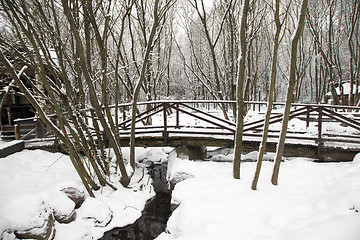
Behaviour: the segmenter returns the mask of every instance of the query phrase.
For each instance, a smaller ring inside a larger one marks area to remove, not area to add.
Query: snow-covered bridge
[[[138,104],[139,109],[145,109],[137,114],[135,133],[136,138],[135,145],[144,147],[167,146],[200,146],[233,147],[236,123],[231,118],[228,120],[223,117],[223,113],[219,109],[219,105],[231,107],[236,102],[232,101],[187,101],[163,101],[143,102]],[[284,153],[285,156],[297,156],[317,158],[323,161],[329,161],[352,160],[355,154],[360,151],[360,108],[356,107],[306,104],[293,104],[290,116],[290,121]],[[252,151],[257,150],[262,136],[264,120],[264,112],[267,102],[247,102],[247,115],[244,121],[244,129],[243,146],[244,150]],[[267,145],[267,151],[274,152],[278,141],[283,113],[283,103],[276,103],[270,122],[270,128]],[[119,123],[120,128],[121,146],[128,146],[130,141],[130,130],[131,120],[124,112],[123,121]],[[130,104],[125,104],[120,107],[125,110]]]
[[[135,145],[145,147],[170,146],[211,146],[232,148],[234,144],[234,137],[236,124],[233,120],[231,108],[235,105],[235,101],[176,100],[172,101],[162,101],[142,102],[138,103],[138,113],[135,119]],[[360,107],[305,104],[293,104],[291,112],[285,147],[284,156],[298,156],[315,158],[325,161],[345,161],[352,160],[355,154],[360,152]],[[246,116],[244,120],[243,148],[247,151],[257,150],[262,136],[265,113],[267,102],[246,102]],[[116,113],[114,106],[113,111],[114,116],[122,116],[114,119],[117,124],[119,133],[121,146],[129,146],[131,120],[129,111],[131,103],[118,105]],[[283,103],[275,103],[271,118],[267,146],[267,151],[271,152],[275,151],[280,132],[283,113]],[[15,135],[18,139],[30,137],[29,133],[21,134],[21,120],[17,120],[17,131]],[[219,106],[224,107],[230,119],[224,119],[224,112],[220,110]],[[38,133],[40,124],[37,124],[35,128],[29,132]]]

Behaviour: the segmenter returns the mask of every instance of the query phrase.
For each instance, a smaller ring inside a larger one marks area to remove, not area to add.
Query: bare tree
[[[244,91],[245,72],[246,50],[246,34],[247,16],[249,9],[249,0],[245,0],[242,7],[242,13],[240,27],[240,55],[238,71],[237,80],[237,88],[236,95],[237,109],[236,128],[234,144],[234,148],[233,171],[233,175],[235,179],[240,179],[240,170],[241,160],[242,146],[243,128],[244,124],[243,122],[245,110],[244,101],[243,96],[244,98],[243,89]]]
[[[150,33],[148,37],[146,48],[143,59],[140,76],[139,76],[138,80],[134,89],[132,105],[131,120],[132,118],[131,125],[130,150],[130,163],[132,168],[135,169],[135,122],[137,106],[137,103],[141,87],[146,77],[148,66],[148,61],[150,57],[150,54],[156,42],[156,35],[159,29],[161,22],[165,19],[167,11],[170,9],[175,2],[175,0],[169,0],[162,3],[158,0],[154,0],[153,11],[153,20],[151,29]]]
[[[278,50],[282,37],[280,36],[282,27],[285,21],[286,15],[281,22],[280,17],[280,0],[276,0],[275,4],[274,15],[274,20],[276,27],[276,31],[274,36],[273,51],[272,63],[271,72],[270,87],[268,103],[264,123],[262,140],[259,147],[259,151],[257,161],[257,165],[251,189],[255,190],[257,189],[257,185],[261,169],[263,158],[266,148],[270,119],[271,113],[273,106],[275,87],[277,67]]]
[[[275,162],[272,176],[272,180],[271,180],[274,185],[278,185],[278,177],[280,165],[284,149],[284,145],[287,131],[290,110],[293,99],[293,94],[296,78],[297,53],[298,49],[298,43],[305,25],[305,20],[308,4],[308,0],[303,0],[302,2],[299,19],[295,34],[292,38],[291,47],[290,75],[288,88],[286,101],[284,110],[282,126],[281,132],[279,140],[277,147]]]
[[[115,26],[123,26],[132,5],[130,1],[118,6],[120,10],[117,17],[110,11],[111,1],[96,2],[92,1],[48,1],[46,5],[37,0],[27,1],[14,1],[2,0],[1,3],[18,40],[19,46],[11,45],[2,39],[0,45],[2,54],[1,61],[17,85],[29,100],[36,110],[40,118],[62,142],[68,150],[73,163],[90,195],[93,196],[92,189],[97,189],[101,186],[108,185],[116,189],[109,178],[112,162],[109,155],[105,153],[105,140],[109,141],[110,146],[115,154],[114,160],[120,171],[122,185],[127,186],[130,181],[119,144],[119,135],[110,110],[111,96],[110,84],[114,66],[110,53],[109,42],[115,42],[113,36],[118,36],[117,43],[122,42],[123,27],[116,30]],[[17,68],[13,65],[20,58],[24,66],[34,69],[36,77],[32,78],[23,75],[20,81]],[[55,114],[59,125],[55,125],[49,118],[49,114]],[[5,53],[9,51],[15,52],[17,59],[11,59]],[[87,122],[89,116],[92,120],[92,125]],[[90,41],[89,36],[94,36],[95,41]],[[121,44],[115,44],[111,46],[121,46]],[[19,52],[19,47],[24,50]]]

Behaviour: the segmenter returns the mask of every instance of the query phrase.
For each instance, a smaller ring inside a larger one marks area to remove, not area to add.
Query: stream
[[[124,227],[118,228],[113,229],[105,233],[101,240],[152,240],[165,231],[168,219],[171,214],[170,202],[171,198],[171,194],[168,189],[166,176],[167,168],[167,163],[163,163],[161,164],[153,164],[148,168],[150,175],[153,180],[153,186],[156,193],[155,197],[147,201],[141,217],[133,224]]]

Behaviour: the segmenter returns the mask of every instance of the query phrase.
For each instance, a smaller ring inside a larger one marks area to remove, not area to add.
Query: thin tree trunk
[[[278,144],[276,153],[276,157],[271,181],[273,185],[278,185],[278,177],[280,166],[281,161],[284,149],[284,145],[287,131],[290,109],[293,98],[293,93],[295,84],[296,76],[297,52],[297,48],[300,37],[304,28],[305,19],[305,15],[307,10],[308,0],[303,0],[301,10],[300,16],[296,32],[292,40],[291,53],[290,71],[290,75],[288,89],[283,118],[282,128]]]
[[[0,50],[0,60],[4,65],[9,73],[16,83],[19,88],[24,94],[29,101],[30,102],[46,125],[49,126],[56,136],[59,137],[62,142],[66,143],[69,148],[70,154],[70,158],[72,162],[74,167],[77,172],[90,196],[95,197],[90,187],[85,173],[86,171],[78,161],[75,155],[77,155],[75,148],[67,139],[63,134],[61,130],[56,126],[53,123],[46,115],[43,111],[39,104],[36,100],[28,90],[15,72],[14,68],[10,62],[6,58]]]
[[[281,25],[280,20],[279,12],[280,0],[276,0],[276,5],[274,17],[276,26],[276,31],[274,41],[273,55],[272,64],[271,76],[270,89],[267,109],[265,117],[262,140],[259,147],[259,151],[257,160],[257,164],[255,173],[251,188],[256,191],[257,185],[261,169],[263,158],[266,148],[268,133],[270,118],[273,105],[275,87],[276,79],[277,63],[278,51],[280,40]]]
[[[237,82],[237,91],[236,95],[237,101],[237,111],[236,126],[236,130],[234,144],[234,148],[233,171],[233,177],[236,179],[240,179],[240,167],[241,163],[242,143],[243,131],[244,105],[243,92],[245,77],[246,39],[246,34],[247,16],[249,8],[249,0],[245,0],[243,4],[240,31],[240,58],[238,71]]]
[[[147,44],[145,54],[143,59],[143,63],[140,75],[137,83],[134,90],[133,97],[132,108],[131,121],[131,125],[130,148],[130,164],[133,169],[135,169],[135,121],[137,109],[138,95],[139,97],[140,90],[144,81],[146,77],[146,73],[148,61],[150,58],[150,54],[153,47],[153,43],[158,26],[160,21],[159,18],[158,14],[159,0],[155,0],[154,7],[154,18],[153,23]]]

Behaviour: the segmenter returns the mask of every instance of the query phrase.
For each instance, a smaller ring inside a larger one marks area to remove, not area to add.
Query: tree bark
[[[280,6],[280,0],[276,0],[276,4],[275,8],[274,19],[276,26],[276,30],[274,40],[273,55],[271,73],[270,87],[268,103],[264,123],[263,134],[261,143],[260,143],[256,169],[254,177],[251,188],[256,191],[257,185],[261,169],[263,158],[266,148],[270,118],[273,105],[276,79],[277,64],[278,50],[280,42],[280,37],[281,27],[279,10]]]
[[[133,97],[132,105],[131,120],[131,124],[130,147],[130,164],[133,169],[135,169],[135,124],[137,108],[137,104],[140,90],[144,81],[146,77],[146,71],[148,66],[148,62],[150,58],[150,54],[153,48],[156,32],[161,21],[165,16],[165,14],[172,4],[172,0],[166,2],[162,9],[159,9],[160,5],[159,0],[155,0],[154,5],[153,18],[153,22],[150,33],[149,37],[147,40],[146,50],[143,58],[143,62],[140,75],[137,83],[134,90]]]
[[[244,122],[243,124],[244,114],[244,102],[243,95],[245,76],[245,71],[246,49],[246,32],[247,18],[249,7],[249,0],[245,0],[243,4],[240,29],[240,58],[238,70],[237,83],[236,97],[237,101],[237,107],[236,128],[234,146],[233,172],[233,177],[236,179],[240,179],[240,170],[241,160],[242,146],[243,128]]]
[[[290,75],[288,88],[286,101],[284,110],[282,126],[281,132],[277,148],[275,162],[271,181],[273,185],[278,185],[278,176],[283,153],[288,124],[291,105],[293,99],[293,95],[296,77],[297,52],[297,46],[303,30],[304,29],[305,17],[306,11],[307,13],[308,0],[303,0],[301,8],[301,11],[299,19],[297,28],[291,44],[291,54],[290,71]]]

